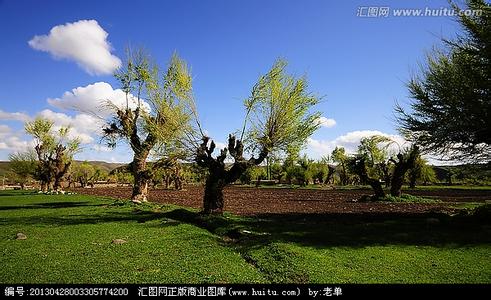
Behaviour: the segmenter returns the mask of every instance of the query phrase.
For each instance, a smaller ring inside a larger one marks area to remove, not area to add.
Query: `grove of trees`
[[[484,0],[467,0],[468,8],[484,12],[473,16],[459,15],[458,20],[465,34],[451,40],[444,40],[445,47],[430,54],[420,72],[407,83],[411,99],[410,109],[396,106],[400,130],[410,143],[407,147],[398,144],[394,151],[395,142],[383,136],[372,136],[361,139],[356,153],[348,153],[344,147],[337,147],[322,159],[315,161],[299,154],[309,138],[319,127],[320,112],[314,109],[321,99],[309,90],[306,78],[293,76],[286,72],[287,63],[279,59],[252,87],[250,96],[244,100],[244,120],[239,131],[231,129],[226,147],[218,151],[214,140],[205,134],[199,119],[193,95],[191,73],[185,61],[174,53],[163,72],[146,52],[128,50],[126,61],[114,75],[126,97],[126,106],[120,107],[110,102],[105,103],[113,113],[104,121],[103,137],[109,146],[115,147],[122,141],[132,149],[132,160],[129,165],[107,173],[86,162],[73,163],[73,157],[80,149],[80,139],[70,137],[70,127],[57,127],[48,119],[38,118],[25,124],[25,131],[34,138],[35,147],[31,152],[10,154],[10,176],[23,188],[30,179],[39,180],[42,191],[62,191],[64,180],[86,187],[101,180],[132,184],[132,201],[138,204],[148,200],[148,186],[181,189],[186,181],[204,182],[203,213],[222,213],[224,205],[223,188],[237,181],[248,184],[264,180],[293,184],[307,185],[313,183],[327,185],[342,185],[355,184],[370,185],[375,193],[373,200],[385,199],[387,189],[391,196],[398,197],[405,182],[413,189],[418,184],[434,183],[444,170],[448,183],[457,177],[456,169],[436,170],[420,155],[427,153],[437,154],[448,159],[489,163],[491,156],[490,96],[491,78],[491,7]]]

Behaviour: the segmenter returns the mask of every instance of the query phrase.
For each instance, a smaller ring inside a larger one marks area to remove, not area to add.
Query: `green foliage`
[[[20,152],[14,153],[9,155],[9,166],[11,171],[14,178],[10,178],[12,179],[23,187],[35,173],[37,164],[36,157],[35,153],[31,151],[32,152]]]
[[[373,135],[373,136],[362,138],[358,147],[358,155],[364,158],[365,164],[367,168],[367,172],[370,177],[378,177],[382,180],[386,180],[390,179],[389,172],[389,155],[387,149],[390,144],[394,143],[391,139],[383,136],[377,135]]]
[[[387,195],[383,198],[378,200],[379,201],[393,202],[400,203],[441,203],[441,201],[440,200],[432,199],[406,194],[402,194],[400,197],[396,197],[391,195]]]
[[[304,145],[306,141],[319,126],[317,121],[320,116],[320,112],[311,112],[312,107],[319,103],[319,98],[307,91],[307,82],[305,78],[296,78],[285,73],[286,62],[278,59],[268,73],[262,76],[253,88],[251,96],[245,100],[245,105],[250,125],[249,137],[251,138],[253,144],[257,144],[260,148],[265,149],[270,153],[279,152],[288,152],[293,148],[300,149]]]
[[[432,166],[428,165],[427,161],[420,156],[416,160],[415,166],[408,171],[407,176],[410,186],[414,188],[417,182],[420,182],[426,185],[436,182],[436,175],[434,170]]]
[[[490,121],[491,97],[490,85],[491,75],[491,6],[482,0],[467,0],[468,9],[481,10],[483,14],[472,16],[461,15],[458,20],[464,30],[464,35],[453,41],[444,40],[448,49],[435,51],[427,56],[427,63],[422,69],[420,74],[413,77],[407,85],[412,99],[410,113],[400,106],[396,106],[400,129],[409,139],[415,142],[427,152],[435,153],[447,158],[457,160],[465,160],[488,161],[491,157],[491,125]]]
[[[267,173],[265,168],[260,166],[254,166],[249,168],[240,176],[240,181],[245,184],[250,184],[255,182],[259,180],[263,180],[267,178]]]
[[[341,147],[336,147],[333,151],[331,155],[331,158],[334,162],[338,164],[338,172],[342,186],[348,184],[348,180],[349,176],[348,171],[348,167],[347,165],[349,157],[346,153],[345,148]]]
[[[109,145],[114,147],[119,139],[126,140],[136,153],[143,150],[148,151],[161,144],[176,144],[176,142],[183,142],[191,135],[192,128],[190,122],[195,113],[195,107],[192,95],[192,77],[184,61],[176,53],[172,57],[166,71],[162,76],[157,66],[152,61],[149,55],[142,50],[134,52],[129,50],[127,54],[127,60],[123,67],[119,69],[115,75],[126,95],[127,103],[125,108],[118,107],[111,103],[106,103],[113,110],[113,115],[107,122],[104,132]],[[137,105],[133,110],[131,107],[131,101],[136,101]],[[144,107],[144,101],[148,105],[150,109]]]
[[[79,182],[82,187],[85,187],[90,183],[97,181],[101,171],[100,169],[97,169],[86,161],[84,161],[84,162],[76,164],[71,168],[73,168],[72,172],[73,176],[72,180]]]
[[[80,139],[77,137],[72,139],[68,137],[70,127],[62,127],[56,132],[54,129],[54,123],[50,120],[38,117],[34,121],[26,122],[25,129],[27,133],[34,137],[36,145],[34,149],[38,160],[35,174],[35,178],[41,181],[43,190],[49,189],[52,183],[55,190],[61,188],[61,183],[71,164],[73,157],[80,149]]]
[[[378,164],[387,160],[388,156],[387,147],[393,142],[391,139],[384,136],[377,135],[373,135],[373,136],[362,138],[358,147],[358,154],[364,156],[368,164],[372,167]]]
[[[272,179],[278,181],[276,182],[281,182],[284,177],[285,177],[286,173],[281,164],[277,161],[273,163],[272,163],[270,167],[271,177]]]

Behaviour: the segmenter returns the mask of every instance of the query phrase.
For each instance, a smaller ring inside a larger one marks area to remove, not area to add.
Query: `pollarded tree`
[[[160,167],[160,163],[154,162],[150,166],[146,164],[150,153],[163,145],[174,143],[185,139],[192,134],[190,122],[195,112],[192,94],[192,81],[190,73],[185,62],[176,55],[172,56],[166,72],[162,75],[155,64],[151,63],[149,56],[140,51],[135,53],[129,52],[126,63],[115,75],[126,95],[127,103],[126,107],[111,106],[113,113],[104,130],[105,137],[109,141],[109,145],[114,147],[119,139],[128,143],[133,152],[133,159],[129,167],[134,178],[133,190],[131,200],[136,203],[147,201],[148,191],[148,185],[152,178],[154,170]],[[129,104],[131,100],[137,103],[134,107]]]
[[[396,156],[396,158],[391,158],[390,161],[394,164],[394,168],[391,179],[390,190],[391,195],[397,197],[401,197],[402,186],[407,172],[411,169],[415,167],[416,161],[420,154],[418,146],[413,145],[410,148],[403,152],[399,152]]]
[[[467,7],[476,14],[462,14],[457,17],[464,31],[464,35],[459,37],[455,40],[443,40],[447,47],[441,50],[435,50],[433,54],[428,55],[427,62],[420,73],[407,83],[412,100],[410,105],[411,111],[407,111],[400,106],[396,107],[400,129],[405,134],[407,138],[419,145],[423,151],[438,154],[445,158],[459,160],[489,161],[491,157],[491,24],[491,6],[483,0],[467,0]]]
[[[384,199],[385,195],[385,192],[382,186],[382,182],[378,177],[371,175],[367,166],[367,157],[363,155],[358,154],[352,157],[347,160],[347,165],[352,172],[356,174],[360,179],[363,183],[367,183],[371,186],[375,193],[374,200]]]
[[[368,183],[373,189],[375,193],[374,200],[385,198],[385,191],[383,190],[381,177],[390,181],[390,192],[391,196],[400,197],[403,183],[407,172],[415,166],[416,160],[419,156],[419,149],[414,145],[408,149],[403,150],[399,144],[399,151],[395,157],[387,158],[386,150],[389,145],[395,142],[386,137],[376,135],[371,137],[362,139],[357,154],[349,160],[350,169],[359,176],[362,182]],[[380,172],[385,168],[390,171],[390,176],[384,172]]]
[[[62,188],[62,182],[70,167],[73,157],[80,149],[80,140],[77,138],[72,139],[68,137],[70,127],[62,127],[55,131],[53,122],[47,119],[37,118],[34,121],[25,123],[25,129],[27,133],[33,136],[36,144],[35,149],[38,162],[35,174],[36,179],[41,180],[41,189],[44,193],[52,187],[54,191],[60,191]]]
[[[204,136],[201,143],[196,152],[196,163],[209,171],[205,185],[205,192],[203,202],[203,209],[206,214],[214,212],[221,213],[224,205],[223,192],[224,187],[234,182],[249,168],[261,164],[269,154],[287,151],[291,147],[301,148],[305,143],[307,139],[319,126],[318,119],[321,113],[311,112],[312,107],[319,102],[319,98],[308,92],[305,78],[296,78],[285,73],[286,62],[279,60],[273,66],[268,73],[262,76],[252,89],[251,96],[245,100],[246,116],[240,137],[237,139],[233,134],[228,137],[228,147],[222,149],[216,158],[212,155],[216,145],[209,137]],[[244,157],[244,136],[248,136],[249,148],[252,154],[248,159]],[[234,162],[228,165],[225,161],[229,153]]]

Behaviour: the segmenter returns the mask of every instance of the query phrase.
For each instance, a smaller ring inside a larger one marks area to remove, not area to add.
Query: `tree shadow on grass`
[[[33,195],[37,195],[39,194],[35,191],[19,190],[1,190],[0,193],[0,197],[9,196],[20,196]]]
[[[97,206],[101,206],[104,204],[99,204],[95,205],[88,201],[70,202],[64,201],[62,202],[50,202],[36,203],[23,205],[11,206],[7,205],[3,206],[0,206],[0,211],[7,210],[32,209],[46,209],[67,208],[78,207]]]
[[[265,214],[252,217],[237,217],[229,215],[221,216],[217,215],[205,216],[197,212],[181,208],[162,212],[139,208],[116,210],[97,208],[102,206],[115,207],[127,204],[116,202],[112,205],[96,204],[88,202],[55,202],[37,203],[25,206],[13,207],[3,206],[0,210],[16,209],[63,208],[90,206],[97,209],[93,211],[84,211],[79,214],[70,213],[27,216],[11,216],[0,219],[0,225],[51,225],[58,226],[88,224],[99,224],[113,222],[127,222],[144,223],[156,220],[162,221],[148,226],[175,226],[181,224],[189,224],[206,230],[218,236],[225,245],[237,248],[251,249],[276,242],[295,243],[300,245],[319,248],[338,247],[359,247],[379,245],[408,245],[452,247],[491,244],[491,222],[488,213],[483,216],[465,215],[450,216],[446,214],[433,212],[412,214],[402,213],[342,213],[302,214]]]
[[[320,248],[337,247],[359,247],[381,245],[412,245],[423,246],[456,247],[475,245],[491,244],[491,224],[489,220],[470,215],[452,216],[441,213],[404,214],[398,213],[359,214],[267,214],[244,218],[229,218],[222,216],[206,216],[184,209],[178,209],[161,214],[162,217],[198,226],[222,237],[229,244],[239,247],[251,248],[258,247],[275,242],[290,242],[305,246]],[[165,222],[163,226],[177,224]]]
[[[0,219],[0,225],[37,225],[60,226],[64,226],[88,224],[99,224],[117,222],[126,223],[130,222],[139,223],[143,223],[162,218],[161,214],[149,211],[133,210],[135,211],[113,211],[101,212],[90,214],[68,214],[50,215],[28,216],[14,216]],[[101,206],[99,205],[87,205],[90,206]]]

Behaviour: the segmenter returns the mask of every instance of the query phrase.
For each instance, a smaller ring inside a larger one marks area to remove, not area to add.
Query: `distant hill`
[[[127,164],[119,163],[112,163],[101,161],[88,161],[88,163],[95,167],[107,172],[111,172],[112,170],[125,165]],[[7,161],[0,161],[0,176],[2,176],[8,172],[9,170],[9,162]],[[77,161],[77,160],[74,162],[79,163],[84,162],[82,161]]]
[[[0,176],[3,176],[9,169],[9,162],[7,161],[0,161]]]
[[[88,163],[95,167],[96,167],[105,171],[109,173],[110,172],[115,169],[122,166],[123,166],[127,165],[123,163],[111,163],[103,161],[88,161]],[[84,161],[75,161],[76,163],[80,163]]]

